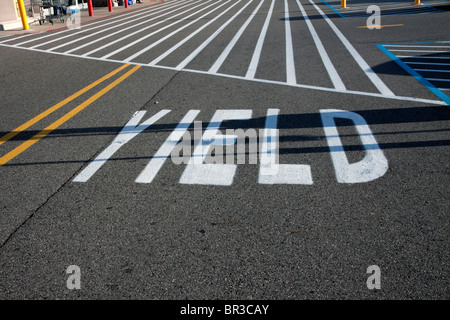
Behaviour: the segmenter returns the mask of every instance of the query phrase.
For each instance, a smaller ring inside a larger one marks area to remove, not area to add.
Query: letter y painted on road
[[[146,113],[146,111],[138,111],[133,116],[119,133],[112,143],[102,152],[80,173],[74,178],[73,182],[85,182],[89,180],[103,165],[116,152],[124,145],[151,125],[171,111],[164,109],[140,124],[139,123]]]

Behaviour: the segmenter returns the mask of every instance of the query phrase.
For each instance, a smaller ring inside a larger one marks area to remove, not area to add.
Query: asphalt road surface
[[[446,6],[433,4],[417,7],[408,2],[350,1],[348,10],[341,9],[338,1],[298,0],[171,0],[83,24],[48,32],[0,37],[0,299],[260,299],[289,300],[322,299],[449,299],[449,246],[450,14]],[[382,7],[378,21],[365,12],[370,3]],[[239,132],[249,135],[243,141]]]

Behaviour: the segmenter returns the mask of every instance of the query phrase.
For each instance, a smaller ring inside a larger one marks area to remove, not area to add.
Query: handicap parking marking
[[[450,40],[441,40],[443,41],[421,42],[398,43],[390,44],[378,44],[377,47],[400,66],[434,94],[444,101],[448,105],[450,105]]]

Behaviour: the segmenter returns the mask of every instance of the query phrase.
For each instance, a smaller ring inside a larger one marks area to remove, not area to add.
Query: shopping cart
[[[52,25],[54,20],[59,20],[64,23],[66,9],[68,5],[69,0],[33,0],[35,6],[39,6],[39,12],[40,16],[38,20],[40,25],[47,21],[49,21]],[[47,15],[46,13],[47,10]]]

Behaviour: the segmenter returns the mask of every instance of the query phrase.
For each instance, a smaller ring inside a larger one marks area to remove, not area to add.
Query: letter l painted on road
[[[278,131],[277,126],[279,109],[268,109],[266,119],[263,139],[260,152],[260,165],[258,182],[261,184],[297,184],[312,185],[313,183],[310,166],[308,165],[286,164],[279,164],[277,159],[278,155]]]

